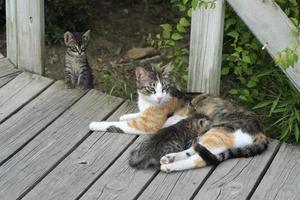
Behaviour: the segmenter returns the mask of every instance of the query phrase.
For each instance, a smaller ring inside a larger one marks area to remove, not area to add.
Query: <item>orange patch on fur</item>
[[[261,132],[260,132],[252,136],[253,142],[262,141],[268,140],[267,139],[266,135],[265,135]]]
[[[157,107],[151,107],[145,110],[139,118],[131,120],[128,121],[128,125],[132,128],[148,133],[155,133],[162,128],[167,119],[168,115],[172,114],[176,109],[177,107],[178,100],[175,98],[171,98],[170,100]]]
[[[207,164],[200,156],[198,159],[194,161],[195,165],[198,167],[203,167],[207,165]]]
[[[231,148],[234,146],[235,140],[234,136],[232,133],[222,129],[218,129],[214,128],[205,133],[201,138],[201,142],[205,147],[210,148],[227,148],[225,149]]]

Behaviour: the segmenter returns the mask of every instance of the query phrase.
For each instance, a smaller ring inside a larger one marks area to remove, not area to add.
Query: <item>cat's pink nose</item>
[[[157,97],[158,102],[161,102],[162,101],[162,97]]]

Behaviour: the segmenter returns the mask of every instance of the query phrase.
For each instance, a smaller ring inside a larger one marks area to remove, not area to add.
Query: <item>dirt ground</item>
[[[92,67],[95,80],[95,88],[107,93],[117,96],[131,98],[135,90],[134,74],[134,70],[137,65],[144,65],[149,63],[132,62],[123,64],[115,64],[125,55],[127,51],[133,48],[145,47],[149,46],[146,42],[150,35],[154,36],[161,31],[160,25],[167,22],[171,23],[175,22],[176,14],[172,10],[168,3],[156,3],[151,0],[147,7],[141,0],[139,3],[117,3],[98,1],[91,22],[91,39],[88,51],[89,55],[89,61]],[[55,46],[46,46],[46,68],[45,70],[46,76],[59,80],[63,80],[63,70],[64,48],[62,44]]]

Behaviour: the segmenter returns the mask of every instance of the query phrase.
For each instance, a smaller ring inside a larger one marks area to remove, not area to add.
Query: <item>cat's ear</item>
[[[149,74],[149,72],[145,69],[141,67],[137,67],[135,71],[136,76],[136,80],[138,81],[145,80],[148,78]]]
[[[199,128],[202,128],[208,125],[209,123],[209,121],[205,118],[200,118],[202,119],[198,119],[197,123]]]
[[[169,78],[170,75],[172,71],[172,62],[169,63],[161,68],[161,72],[163,77],[165,78]]]
[[[82,36],[82,40],[87,43],[89,41],[90,37],[90,30],[86,31]]]
[[[64,34],[64,41],[65,45],[67,45],[68,46],[72,40],[73,41],[74,41],[74,37],[72,33],[68,31],[65,33]]]

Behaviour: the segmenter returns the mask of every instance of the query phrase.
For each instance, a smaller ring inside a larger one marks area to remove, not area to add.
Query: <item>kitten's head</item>
[[[88,44],[88,43],[90,36],[90,30],[89,30],[84,33],[84,34],[76,32],[72,33],[70,32],[66,32],[64,35],[64,42],[66,46],[67,53],[74,56],[82,56],[86,55],[86,51]]]
[[[143,68],[139,67],[136,70],[136,79],[137,89],[139,97],[149,102],[158,104],[167,101],[170,97],[170,79],[169,79],[172,68],[171,67],[171,63],[169,63],[158,71],[153,69],[149,71]]]
[[[208,116],[201,113],[194,113],[191,118],[192,125],[194,129],[196,129],[200,131],[205,131],[203,130],[209,129],[207,128],[211,125],[211,121]]]

